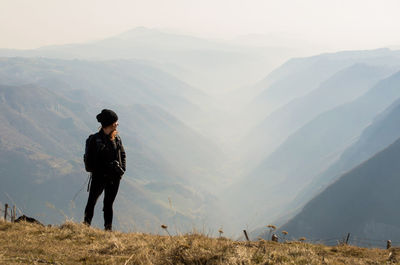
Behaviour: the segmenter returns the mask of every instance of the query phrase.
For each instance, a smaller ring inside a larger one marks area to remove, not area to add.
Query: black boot
[[[88,226],[92,225],[91,224],[92,219],[87,212],[85,212],[84,217],[83,225],[84,224]]]

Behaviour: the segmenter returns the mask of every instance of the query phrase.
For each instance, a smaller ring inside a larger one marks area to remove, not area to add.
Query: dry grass
[[[224,238],[211,238],[197,234],[191,234],[173,237],[133,233],[107,232],[75,223],[66,223],[58,227],[45,227],[26,223],[18,224],[13,224],[0,221],[0,264],[161,264],[165,265],[172,264],[265,264],[388,264],[396,264],[396,251],[389,257],[390,252],[386,250],[360,248],[349,246],[332,247],[295,242],[283,243],[268,242],[263,240],[256,242],[239,242]]]

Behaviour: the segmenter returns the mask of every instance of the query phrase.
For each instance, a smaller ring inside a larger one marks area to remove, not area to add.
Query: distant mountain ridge
[[[258,80],[266,73],[273,69],[277,63],[281,63],[295,53],[290,49],[279,49],[273,48],[255,49],[240,45],[233,44],[220,41],[210,40],[179,34],[174,34],[155,29],[139,27],[111,37],[81,44],[76,44],[48,46],[32,50],[20,50],[0,49],[0,57],[41,57],[63,59],[102,60],[117,60],[121,59],[140,60],[165,71],[192,85],[209,92],[222,91],[231,87],[240,87],[248,84],[250,80]]]
[[[267,155],[277,148],[290,135],[320,114],[359,97],[380,80],[397,71],[392,68],[381,67],[358,63],[354,64],[339,71],[324,81],[317,87],[308,93],[291,101],[270,114],[246,137],[257,140],[249,147],[252,151],[252,156],[256,157],[259,152],[258,156]]]
[[[398,59],[400,55],[398,51],[393,51],[386,48],[363,51],[344,51],[333,53],[322,54],[301,58],[291,58],[279,67],[275,69],[259,82],[255,86],[259,92],[249,107],[264,110],[265,114],[264,118],[273,111],[283,106],[296,98],[301,97],[314,90],[325,81],[336,73],[357,63],[377,66],[382,67],[389,67],[398,66]],[[256,113],[256,110],[251,111]]]
[[[337,160],[344,151],[359,137],[362,132],[374,119],[378,115],[399,98],[399,62],[397,52],[394,52],[393,57],[385,58],[391,51],[379,51],[375,54],[371,52],[352,53],[323,55],[332,60],[338,55],[338,61],[343,56],[351,61],[353,56],[357,60],[364,61],[368,66],[362,66],[360,73],[375,72],[376,76],[368,86],[361,73],[358,77],[356,69],[362,65],[358,63],[348,69],[349,76],[354,75],[356,83],[348,82],[344,79],[337,83],[340,87],[339,91],[346,91],[346,84],[359,84],[358,91],[355,85],[355,94],[349,96],[346,101],[345,96],[339,94],[338,99],[333,105],[328,99],[322,97],[321,101],[331,105],[330,109],[324,110],[325,104],[320,105],[320,113],[302,112],[295,108],[300,99],[304,100],[304,108],[311,107],[315,104],[319,104],[317,96],[312,100],[313,95],[318,95],[317,90],[313,91],[303,98],[295,100],[288,104],[288,109],[296,110],[283,117],[296,121],[298,113],[300,120],[312,119],[292,133],[274,150],[266,150],[272,153],[268,155],[257,165],[248,170],[239,182],[232,185],[228,190],[227,203],[233,203],[237,208],[236,215],[245,210],[247,215],[234,220],[239,223],[250,222],[253,227],[261,226],[266,222],[283,222],[293,214],[299,204],[307,202],[306,197],[301,197],[304,201],[296,202],[301,191],[310,185],[315,178]],[[260,130],[260,135],[268,139],[269,134],[286,135],[286,131],[273,130]],[[261,151],[263,147],[263,140],[257,137],[250,137]],[[380,71],[386,68],[384,60],[388,61],[389,71],[380,75],[376,70]],[[335,96],[332,87],[326,86],[329,95]],[[248,159],[249,163],[258,162],[250,156]],[[285,125],[286,120],[276,120]],[[360,54],[367,57],[359,58]],[[240,192],[241,196],[234,196]],[[387,73],[393,74],[387,77]],[[369,64],[367,60],[372,60]]]
[[[396,210],[400,202],[400,196],[397,190],[399,183],[398,172],[400,172],[400,163],[397,162],[400,155],[400,140],[396,140],[393,144],[342,176],[338,181],[331,185],[324,191],[309,202],[299,214],[281,228],[287,230],[294,237],[307,235],[308,238],[325,238],[342,234],[346,231],[351,233],[353,237],[368,238],[372,238],[378,240],[384,240],[391,239],[396,241],[400,239],[400,216]]]
[[[0,58],[0,82],[4,84],[13,84],[18,85],[30,83],[35,83],[51,87],[55,90],[67,93],[75,100],[86,104],[88,100],[102,104],[121,104],[125,105],[136,104],[149,104],[161,107],[165,110],[181,118],[187,113],[193,114],[202,110],[189,99],[204,98],[203,93],[168,74],[156,68],[139,62],[122,60],[94,62],[78,60],[66,60],[39,58]],[[80,93],[85,93],[84,99]]]
[[[305,197],[309,198],[321,191],[338,178],[350,170],[354,167],[368,159],[375,154],[379,152],[391,144],[400,137],[400,101],[397,100],[381,114],[375,118],[371,125],[365,129],[357,141],[343,152],[339,159],[323,172],[315,178],[311,184],[306,189],[301,192],[295,201],[306,201]]]

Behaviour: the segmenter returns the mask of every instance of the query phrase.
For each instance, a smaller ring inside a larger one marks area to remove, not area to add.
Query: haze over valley
[[[102,108],[114,109],[119,115],[119,129],[127,154],[127,171],[123,178],[115,205],[115,226],[118,230],[159,233],[161,224],[168,224],[175,234],[199,229],[216,236],[219,229],[223,229],[226,236],[237,238],[245,228],[251,232],[250,237],[267,236],[265,225],[274,224],[289,232],[292,237],[304,236],[317,239],[344,234],[349,230],[359,236],[400,238],[400,215],[396,209],[400,196],[396,191],[399,151],[400,51],[387,48],[325,52],[321,49],[310,50],[298,45],[270,46],[259,42],[256,46],[251,35],[231,40],[219,40],[174,33],[162,30],[138,27],[117,35],[90,42],[48,46],[35,49],[0,49],[0,174],[1,178],[0,201],[16,204],[20,212],[38,219],[45,223],[62,223],[67,217],[81,222],[86,198],[87,177],[82,159],[86,137],[100,128],[95,118]],[[97,206],[95,215],[100,216],[101,206]],[[96,218],[96,226],[101,226],[101,218]]]

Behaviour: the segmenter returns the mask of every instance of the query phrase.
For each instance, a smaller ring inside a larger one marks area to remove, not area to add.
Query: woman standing
[[[97,121],[101,123],[101,129],[95,134],[88,138],[89,144],[87,148],[91,149],[92,157],[92,173],[88,201],[85,209],[84,222],[85,224],[90,225],[94,214],[94,208],[98,198],[104,190],[103,212],[104,212],[104,224],[105,230],[112,230],[113,211],[112,207],[119,188],[120,180],[126,169],[126,154],[117,130],[118,122],[118,116],[113,110],[104,109],[96,116]]]

